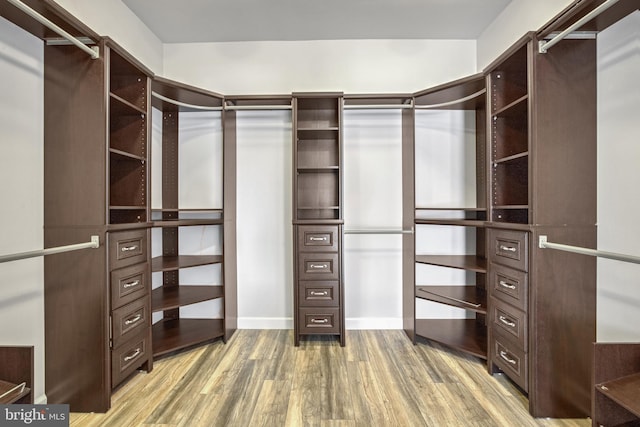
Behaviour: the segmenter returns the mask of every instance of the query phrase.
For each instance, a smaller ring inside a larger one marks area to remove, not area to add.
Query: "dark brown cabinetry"
[[[91,234],[99,236],[101,248],[45,257],[45,357],[46,393],[50,403],[70,403],[72,411],[106,411],[110,405],[111,390],[137,369],[152,370],[150,324],[148,222],[148,155],[150,72],[111,40],[98,38],[101,57],[93,60],[76,46],[45,46],[45,247],[51,247],[88,241]]]
[[[442,120],[442,113],[458,114],[460,119],[458,134],[466,134],[472,129],[473,139],[456,137],[451,140],[436,140],[430,137],[421,138],[416,134],[415,148],[416,156],[424,155],[430,150],[453,153],[460,149],[476,160],[472,168],[475,172],[472,188],[460,189],[461,193],[469,192],[471,196],[460,196],[452,203],[451,194],[439,197],[435,182],[449,181],[450,177],[432,175],[433,181],[415,181],[416,193],[429,195],[416,197],[411,210],[405,210],[405,223],[410,216],[415,230],[415,248],[410,256],[416,261],[412,266],[405,263],[405,278],[413,274],[406,270],[416,268],[415,279],[404,285],[405,329],[410,337],[420,336],[485,359],[487,355],[486,317],[487,311],[486,275],[487,267],[485,241],[486,202],[485,177],[485,83],[483,75],[476,75],[415,94],[416,123],[421,120],[420,115],[434,116],[423,120]],[[447,253],[441,249],[428,248],[426,253],[422,253],[421,242],[428,240],[431,234],[438,233],[460,236],[460,230],[465,237],[465,250]],[[453,318],[420,318],[420,301],[427,301],[463,310],[464,315]],[[464,277],[455,283],[438,283],[428,274],[418,275],[422,265],[433,266],[465,271]],[[464,144],[472,147],[447,147],[454,139],[458,145]],[[418,173],[421,160],[416,157],[415,162]],[[429,144],[429,148],[422,148],[419,144]],[[450,170],[443,170],[443,174],[450,174]],[[429,165],[433,170],[437,169],[436,165]],[[408,313],[413,313],[412,318],[407,318]],[[406,147],[404,151],[414,149]]]
[[[489,255],[489,338],[488,359],[490,373],[500,369],[528,394],[530,411],[536,417],[585,417],[589,415],[591,354],[590,347],[595,338],[595,259],[539,249],[537,243],[540,235],[547,235],[551,241],[594,248],[596,236],[595,172],[596,168],[595,109],[595,40],[565,40],[547,53],[538,53],[536,35],[530,32],[486,69],[490,113],[488,119],[490,150],[490,214],[488,247]]]
[[[339,336],[341,345],[345,345],[344,296],[342,266],[342,236],[343,230],[342,203],[342,93],[298,93],[293,95],[294,145],[293,209],[294,241],[294,325],[295,345],[299,344],[300,338],[305,335],[329,334]]]
[[[592,411],[591,415],[593,427],[630,426],[640,426],[640,402],[637,397],[640,389],[640,343],[594,343],[594,351],[593,381],[594,387],[592,401]]]
[[[150,263],[154,281],[150,307],[154,314],[153,335],[153,355],[159,356],[219,338],[228,339],[235,329],[235,260],[234,250],[227,250],[227,244],[234,248],[235,225],[232,209],[226,210],[227,203],[233,204],[233,189],[225,186],[223,177],[232,174],[222,169],[235,168],[225,160],[227,155],[222,136],[222,97],[216,94],[157,77],[153,83],[153,106],[159,113],[156,117],[162,121],[154,127],[154,138],[154,148],[161,152],[159,164],[153,165],[160,171],[162,188],[157,193],[162,200],[153,201],[153,239],[157,241],[157,252]],[[208,128],[209,133],[201,136],[205,141],[198,153],[188,153],[186,145],[198,145],[198,141],[184,141],[183,126],[189,120],[194,120],[203,128]],[[211,189],[219,195],[215,201],[211,196],[192,201],[182,193],[198,187]],[[188,164],[188,154],[197,156],[207,166],[195,171],[196,166]],[[208,243],[196,247],[182,244],[194,239],[194,233]],[[198,304],[202,307],[196,316],[183,314]],[[200,277],[191,280],[184,275],[190,271]],[[209,182],[198,180],[198,172],[209,178]],[[187,158],[187,162],[181,163],[181,158]]]
[[[2,362],[0,365],[0,404],[32,404],[34,400],[33,392],[34,384],[34,350],[33,346],[5,346],[0,348],[0,359]]]

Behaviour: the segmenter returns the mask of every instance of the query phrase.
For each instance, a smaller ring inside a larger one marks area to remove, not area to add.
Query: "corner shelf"
[[[483,314],[487,314],[487,298],[486,293],[483,289],[479,289],[475,286],[439,286],[432,285],[428,286],[418,286],[416,289],[416,297],[419,298],[468,310]]]
[[[153,355],[157,357],[178,351],[216,339],[224,336],[225,332],[223,319],[197,319],[178,318],[174,319],[163,319],[155,323],[152,328]]]
[[[421,337],[434,341],[446,346],[463,352],[485,360],[487,359],[487,342],[486,327],[476,321],[476,319],[416,319],[416,334]]]
[[[11,404],[19,402],[23,398],[30,395],[31,391],[30,387],[26,387],[26,383],[15,384],[10,382],[0,380],[0,404]]]

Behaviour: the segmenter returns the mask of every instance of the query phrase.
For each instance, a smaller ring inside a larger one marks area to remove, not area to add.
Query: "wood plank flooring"
[[[289,330],[238,330],[227,344],[217,342],[155,361],[152,373],[138,373],[113,394],[111,410],[106,414],[71,414],[70,426],[207,426],[272,426],[367,427],[430,426],[535,427],[540,426],[587,427],[591,425],[588,419],[567,420],[534,419],[528,414],[526,398],[502,375],[488,376],[484,362],[423,340],[414,346],[402,331],[347,331],[347,346],[342,348],[332,337],[308,337],[296,348],[293,344],[293,333]]]

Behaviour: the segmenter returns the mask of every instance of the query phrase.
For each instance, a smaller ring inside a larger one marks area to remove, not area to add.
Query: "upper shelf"
[[[485,104],[486,92],[485,86],[486,86],[484,74],[479,73],[474,75],[425,90],[415,94],[415,105],[417,109],[426,108],[456,110],[470,110],[483,109]]]

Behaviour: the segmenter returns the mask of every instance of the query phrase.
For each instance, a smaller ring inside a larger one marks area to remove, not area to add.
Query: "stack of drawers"
[[[147,233],[146,229],[135,230],[109,233],[109,256],[111,307],[110,317],[111,321],[111,379],[113,388],[123,381],[127,376],[146,363],[146,368],[149,372],[152,367],[150,303],[150,273],[148,260]]]
[[[490,234],[489,256],[490,260],[489,273],[489,290],[490,294],[489,309],[489,351],[490,363],[498,367],[526,392],[528,392],[528,273],[528,232],[520,231],[491,229]]]
[[[308,335],[327,334],[340,335],[343,341],[343,320],[341,299],[341,277],[340,270],[341,250],[341,240],[340,225],[298,225],[297,230],[297,269],[296,340],[296,346],[301,335]]]

